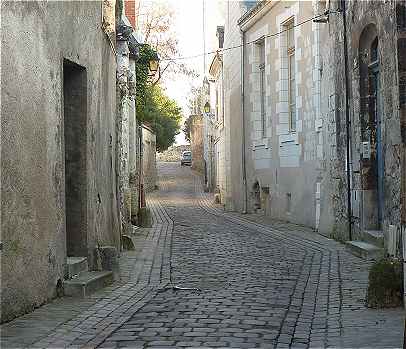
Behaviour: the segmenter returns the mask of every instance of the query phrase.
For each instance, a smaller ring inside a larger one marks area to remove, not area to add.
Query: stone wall
[[[245,199],[243,162],[243,141],[242,112],[241,69],[242,49],[225,50],[223,56],[224,122],[224,130],[225,176],[230,179],[226,184],[224,203],[227,210],[232,210],[243,211],[245,207],[244,203]],[[227,1],[221,3],[224,8],[225,17],[224,36],[224,47],[231,47],[240,45],[242,40],[239,28],[237,23],[239,18],[247,11],[246,4],[242,1]]]
[[[399,93],[397,45],[396,6],[400,1],[369,1],[357,2],[353,1],[346,4],[348,55],[349,106],[351,155],[349,168],[351,181],[350,185],[353,227],[353,237],[357,237],[364,231],[370,229],[384,231],[387,238],[389,225],[398,226],[400,219],[401,167],[401,151],[402,145],[399,108]],[[326,115],[329,115],[329,123],[325,125],[326,141],[333,140],[328,144],[329,152],[326,161],[326,170],[329,174],[329,182],[325,183],[331,195],[332,209],[336,218],[336,223],[332,229],[343,237],[348,237],[348,230],[346,164],[346,144],[345,99],[344,50],[344,28],[342,13],[330,16],[329,31],[333,37],[323,53],[325,86],[332,85],[326,91]],[[370,83],[372,68],[379,72],[378,110],[381,135],[378,136],[377,123],[371,120],[375,102]],[[382,156],[382,182],[383,192],[382,199],[378,197],[377,190],[377,141],[378,137],[381,142]],[[371,68],[372,40],[377,36],[377,64]],[[342,9],[342,3],[333,0],[330,5],[332,10]],[[382,203],[382,221],[378,222],[378,202]]]
[[[143,167],[143,180],[145,193],[151,191],[155,189],[157,178],[156,155],[156,136],[153,132],[152,129],[145,125],[142,125],[142,135],[143,147],[142,151]]]
[[[86,246],[85,251],[91,267],[95,265],[92,252],[97,245],[111,245],[119,248],[119,228],[117,210],[115,159],[116,155],[115,106],[115,56],[108,38],[101,29],[102,19],[102,7],[100,2],[1,2],[2,39],[1,78],[1,126],[2,152],[1,157],[2,179],[1,196],[2,266],[1,305],[2,321],[6,321],[31,310],[56,296],[56,283],[64,278],[68,240],[72,238],[66,231],[66,201],[65,152],[75,141],[75,137],[68,138],[64,116],[68,108],[76,108],[74,104],[63,106],[63,93],[68,91],[67,76],[71,77],[74,91],[82,100],[81,122],[84,128],[78,132],[81,168],[82,182],[76,182],[82,195],[81,224],[81,238]]]
[[[203,124],[203,115],[194,115],[190,116],[191,120],[191,127],[190,136],[191,140],[192,162],[192,169],[193,169],[203,174],[205,169],[204,158],[204,148],[203,139],[204,135]]]
[[[157,153],[157,161],[168,162],[180,162],[181,156],[184,150],[185,151],[189,151],[191,150],[190,145],[182,145],[176,146],[172,146],[165,151],[161,153]]]

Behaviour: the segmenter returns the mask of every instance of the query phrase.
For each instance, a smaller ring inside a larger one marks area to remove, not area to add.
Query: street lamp
[[[203,109],[204,113],[208,114],[209,112],[210,114],[210,106],[209,102],[206,102]]]
[[[152,58],[150,59],[149,64],[149,76],[155,76],[155,75],[159,68],[159,57],[157,53],[155,52]]]

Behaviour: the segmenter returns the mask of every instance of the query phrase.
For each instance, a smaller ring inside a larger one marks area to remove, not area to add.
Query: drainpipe
[[[244,100],[245,100],[244,96],[245,92],[244,85],[244,61],[245,55],[244,53],[245,35],[244,31],[240,30],[241,36],[241,104],[242,126],[242,161],[243,179],[244,193],[243,191],[244,199],[243,204],[244,202],[243,214],[247,213],[248,207],[247,179],[246,170],[246,157],[245,150],[246,138],[245,131],[246,133],[245,126],[245,105]]]
[[[142,133],[143,131],[143,127],[141,123],[138,127],[139,150],[139,184],[138,182],[139,188],[139,200],[138,205],[139,203],[139,209],[143,208],[145,206],[144,203],[144,196],[143,189],[144,191],[143,184],[143,150],[144,152],[143,145],[143,137]]]
[[[345,87],[345,109],[346,131],[346,151],[347,183],[347,207],[349,238],[350,242],[352,239],[352,213],[351,190],[351,165],[352,165],[350,157],[351,155],[351,138],[350,131],[351,133],[350,125],[351,121],[349,111],[349,93],[350,91],[348,77],[348,46],[347,37],[346,14],[346,0],[341,0],[342,8],[343,23],[344,39],[343,45],[344,53],[344,65]]]

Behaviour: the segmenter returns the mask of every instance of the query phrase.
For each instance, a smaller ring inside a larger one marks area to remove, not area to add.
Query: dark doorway
[[[375,162],[374,167],[376,180],[377,196],[378,224],[378,228],[381,228],[383,217],[383,212],[384,194],[383,190],[384,172],[384,166],[382,145],[381,104],[381,93],[379,71],[379,66],[377,61],[370,65],[371,94],[373,102],[374,123],[372,130],[372,135],[375,137],[374,142]]]
[[[261,210],[261,199],[260,186],[258,182],[259,181],[256,181],[253,186],[253,192],[254,206],[254,211]]]
[[[65,156],[65,189],[66,211],[66,234],[67,256],[87,256],[87,175],[86,171],[87,149],[87,76],[85,68],[65,59],[63,65],[63,70],[64,126]]]
[[[362,209],[363,229],[370,230],[381,230],[384,213],[384,175],[383,138],[382,131],[383,127],[382,110],[383,103],[382,98],[382,90],[380,84],[380,80],[379,41],[375,25],[369,24],[363,31],[360,38],[359,60],[361,108],[360,112],[362,149],[361,160],[361,181],[363,193]]]

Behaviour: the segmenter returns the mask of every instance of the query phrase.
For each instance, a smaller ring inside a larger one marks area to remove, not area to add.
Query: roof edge
[[[240,26],[244,24],[264,7],[270,0],[262,0],[258,3],[252,8],[246,12],[243,16],[238,19],[237,24]]]

